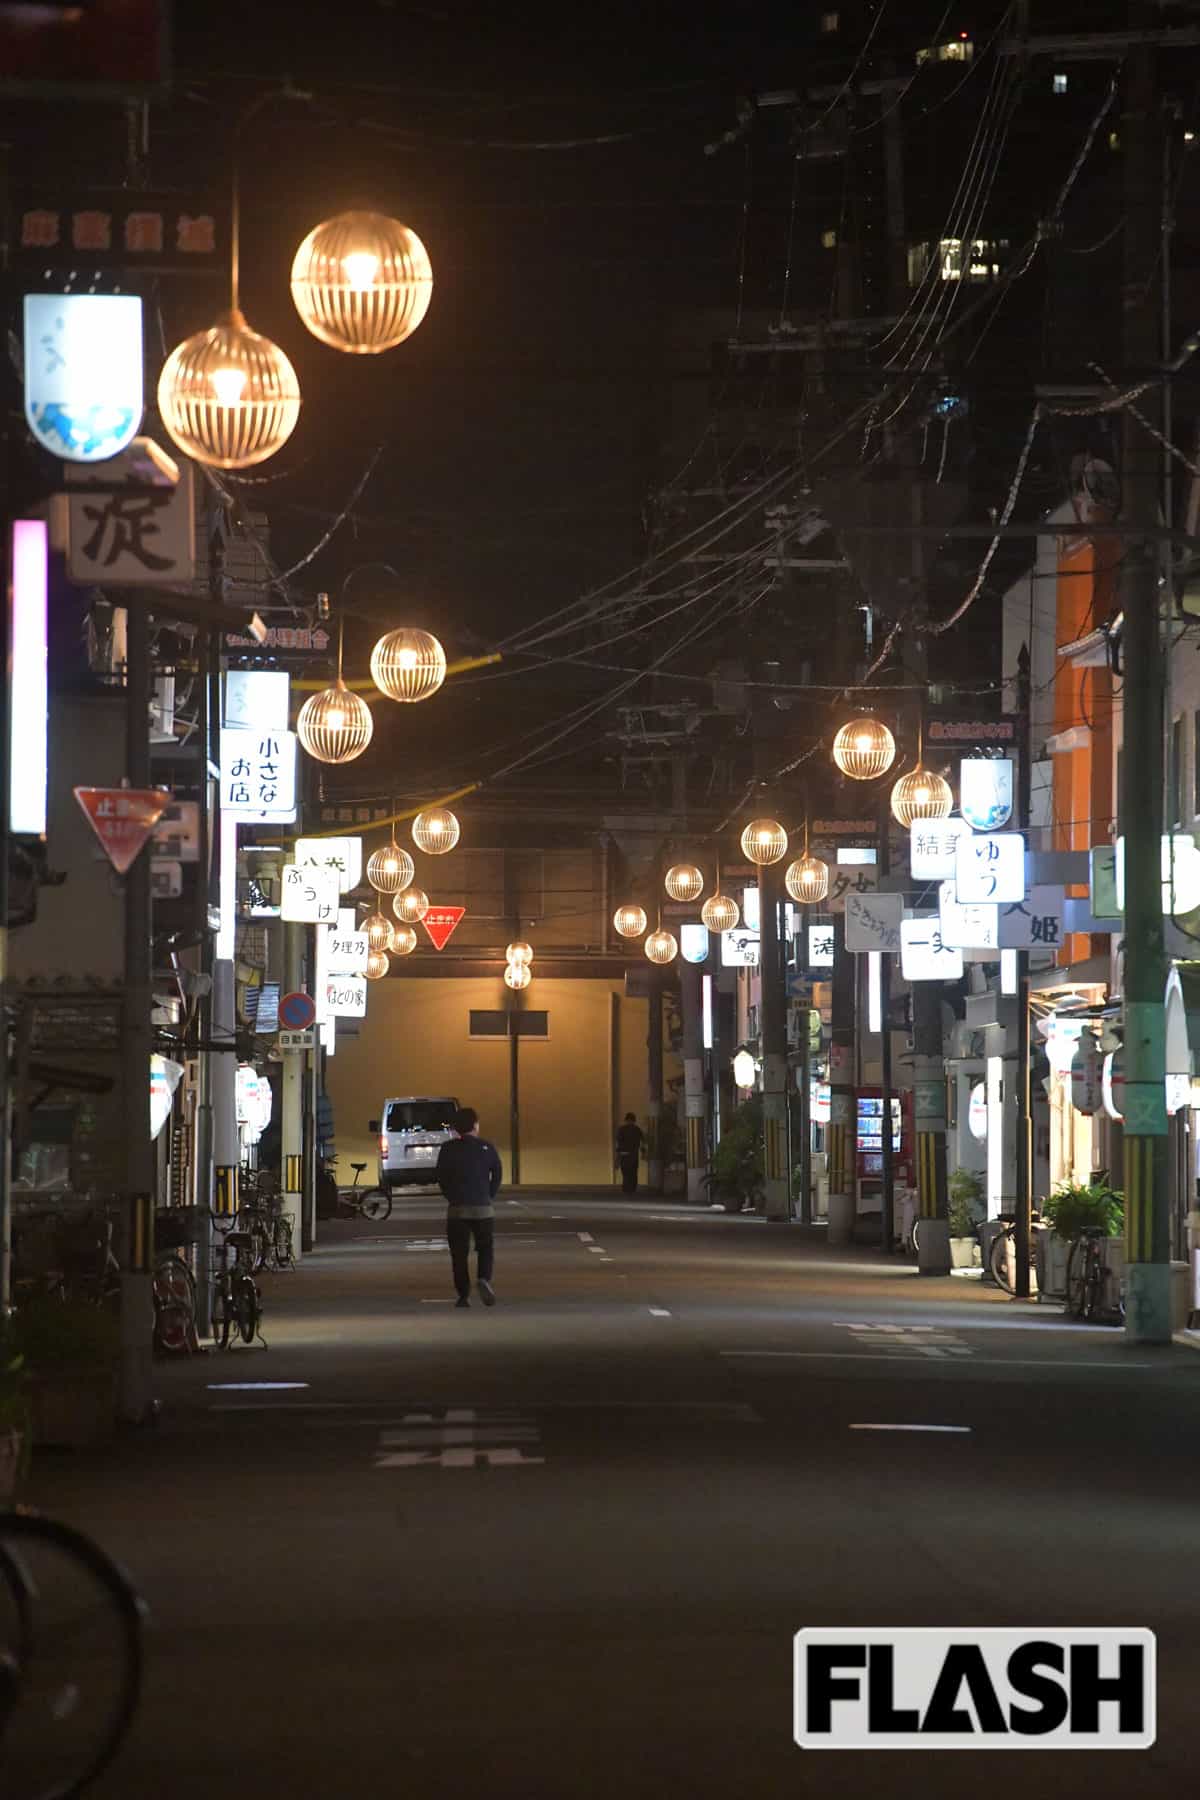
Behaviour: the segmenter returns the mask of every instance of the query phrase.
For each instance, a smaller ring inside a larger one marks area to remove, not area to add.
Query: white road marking
[[[971,1434],[971,1427],[957,1425],[935,1424],[868,1423],[851,1423],[848,1428],[853,1431],[919,1433]]]
[[[957,1334],[941,1327],[930,1325],[917,1325],[909,1326],[887,1323],[883,1324],[852,1324],[847,1327],[859,1342],[875,1342],[883,1353],[919,1354],[929,1358],[942,1358],[948,1356],[970,1356],[974,1352]]]
[[[1066,1368],[1085,1369],[1102,1372],[1155,1369],[1164,1366],[1158,1363],[1129,1363],[1122,1360],[1088,1361],[1079,1360],[991,1357],[977,1361],[975,1366],[996,1369],[1025,1367]],[[926,1360],[917,1353],[906,1352],[891,1359],[883,1358],[868,1352],[765,1350],[720,1350],[720,1356],[735,1358],[759,1358],[821,1360],[848,1360],[871,1361],[878,1365],[884,1360]]]
[[[577,1235],[580,1242],[587,1244],[591,1244],[594,1240],[591,1233],[585,1232],[579,1232]]]
[[[250,1391],[307,1389],[311,1384],[300,1381],[270,1381],[252,1382],[231,1382],[206,1384],[209,1391]]]
[[[544,1463],[545,1457],[527,1455],[520,1445],[540,1443],[540,1427],[529,1417],[506,1408],[479,1410],[471,1406],[409,1412],[398,1422],[380,1430],[373,1467],[377,1469],[434,1466],[445,1468],[472,1468],[478,1466],[512,1466]]]
[[[607,1252],[601,1247],[593,1244],[589,1246],[589,1253],[600,1255],[602,1256],[607,1255]]]
[[[452,1297],[422,1297],[420,1303],[425,1304],[433,1304],[452,1305],[456,1303]]]
[[[672,1316],[669,1310],[652,1306],[648,1310],[652,1316],[668,1318]]]

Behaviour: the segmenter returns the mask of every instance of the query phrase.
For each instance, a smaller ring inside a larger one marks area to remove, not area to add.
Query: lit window
[[[1008,240],[990,240],[978,239],[967,241],[955,238],[940,240],[937,248],[938,272],[941,281],[952,282],[963,280],[974,282],[992,281],[999,276],[1009,247]],[[921,280],[928,265],[926,246],[910,247],[909,256],[910,283],[913,279],[915,249],[924,252],[925,258],[916,279]]]
[[[820,29],[823,34],[833,34],[839,30],[839,15],[837,11],[822,13],[820,23]]]
[[[973,60],[975,45],[968,37],[961,37],[939,45],[926,47],[916,52],[916,60],[918,67],[928,63],[957,62],[969,62]]]
[[[837,244],[837,234],[836,230],[831,229],[823,231],[821,239],[822,246],[827,249],[835,248]]]
[[[1068,89],[1068,78],[1066,73],[1055,73],[1052,78],[1053,94],[1065,94]]]

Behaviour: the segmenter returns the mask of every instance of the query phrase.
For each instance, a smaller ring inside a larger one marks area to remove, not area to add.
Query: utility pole
[[[1127,1287],[1126,1334],[1137,1343],[1168,1343],[1172,1332],[1170,1284],[1165,1077],[1165,1004],[1166,957],[1161,896],[1164,742],[1163,693],[1165,665],[1161,635],[1160,561],[1152,538],[1137,533],[1157,526],[1161,492],[1158,448],[1128,411],[1124,419],[1122,482],[1124,520],[1130,529],[1122,571],[1124,682],[1123,776],[1119,807],[1124,846],[1125,959],[1124,972],[1125,1168]],[[1125,374],[1128,380],[1144,378],[1161,367],[1158,308],[1161,153],[1153,6],[1132,0],[1130,26],[1147,34],[1128,48],[1124,110],[1125,215],[1123,305]],[[1140,408],[1155,427],[1162,422],[1161,388],[1156,386],[1140,397]]]
[[[1031,987],[1029,950],[1017,950],[1017,982],[1018,1030],[1016,1087],[1016,1182],[1014,1236],[1015,1267],[1014,1298],[1030,1298],[1030,1250],[1032,1202],[1032,1127],[1030,1073],[1030,1021]],[[1028,845],[1031,820],[1031,723],[1030,654],[1028,645],[1023,645],[1018,657],[1017,700],[1018,767],[1017,774],[1017,827]]]
[[[782,887],[780,863],[758,866],[760,918],[760,1024],[763,1059],[763,1089],[765,1216],[769,1222],[790,1222],[790,1186],[787,1151],[787,1056],[785,982],[779,919]]]
[[[800,1012],[801,1024],[800,1028],[799,1155],[800,1180],[799,1185],[799,1217],[801,1224],[812,1224],[812,1170],[811,1095],[812,1064],[811,1057],[811,1024],[813,1010],[806,1000]],[[802,925],[799,941],[800,951],[797,961],[797,970],[804,978],[811,975],[808,952],[807,923]]]
[[[703,993],[702,965],[683,959],[680,968],[684,1074],[687,1183],[687,1198],[690,1203],[699,1204],[704,1200],[704,1178],[706,1167],[706,1117],[707,1105],[704,1076],[702,1001]]]
[[[831,1246],[846,1246],[854,1241],[857,1206],[856,1181],[856,1090],[854,1056],[857,989],[857,959],[846,950],[844,914],[838,913],[834,922],[834,961],[832,979],[830,1065],[830,1118],[827,1133],[828,1157],[828,1240]]]
[[[282,1052],[281,1135],[280,1141],[282,1206],[284,1215],[291,1223],[293,1250],[303,1255],[304,1185],[303,1087],[304,1083],[304,1051],[288,1049]],[[303,925],[289,920],[283,925],[285,993],[301,990],[303,973]],[[381,1121],[382,1128],[386,1130],[386,1121]]]
[[[892,1119],[892,1096],[891,964],[888,953],[884,952],[880,959],[881,1060],[881,1229],[883,1254],[894,1254],[894,1153]],[[881,791],[877,861],[881,891],[890,872],[890,787]]]
[[[153,1258],[155,1165],[150,1123],[151,994],[152,978],[150,851],[145,843],[125,874],[124,1006],[121,1038],[125,1155],[125,1252],[121,1275],[119,1411],[128,1422],[143,1423],[151,1412],[154,1315],[151,1266]],[[138,599],[127,610],[126,719],[126,772],[129,786],[145,789],[151,785],[149,726],[150,682],[149,623],[145,603]]]

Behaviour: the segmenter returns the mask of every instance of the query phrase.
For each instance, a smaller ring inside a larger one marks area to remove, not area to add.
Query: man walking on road
[[[636,1116],[630,1111],[616,1133],[617,1160],[622,1174],[623,1190],[626,1194],[632,1194],[637,1190],[639,1163],[643,1134],[636,1121]]]
[[[494,1197],[502,1182],[502,1167],[496,1147],[478,1134],[478,1113],[470,1107],[459,1108],[452,1123],[457,1136],[441,1146],[436,1169],[436,1180],[447,1201],[447,1235],[459,1308],[470,1306],[470,1249],[473,1236],[476,1250],[478,1292],[485,1306],[496,1304],[491,1280],[494,1263]]]

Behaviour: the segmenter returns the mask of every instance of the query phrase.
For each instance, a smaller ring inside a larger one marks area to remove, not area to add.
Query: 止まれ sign
[[[130,868],[171,799],[170,791],[157,789],[123,789],[75,787],[74,795],[117,874],[124,874]]]
[[[1147,1749],[1156,1738],[1156,1643],[1154,1633],[1141,1627],[1039,1628],[836,1627],[801,1630],[794,1638],[794,1739],[801,1748],[826,1750]]]
[[[438,907],[430,906],[421,921],[430,940],[436,950],[441,951],[465,915],[465,907],[442,906]]]

